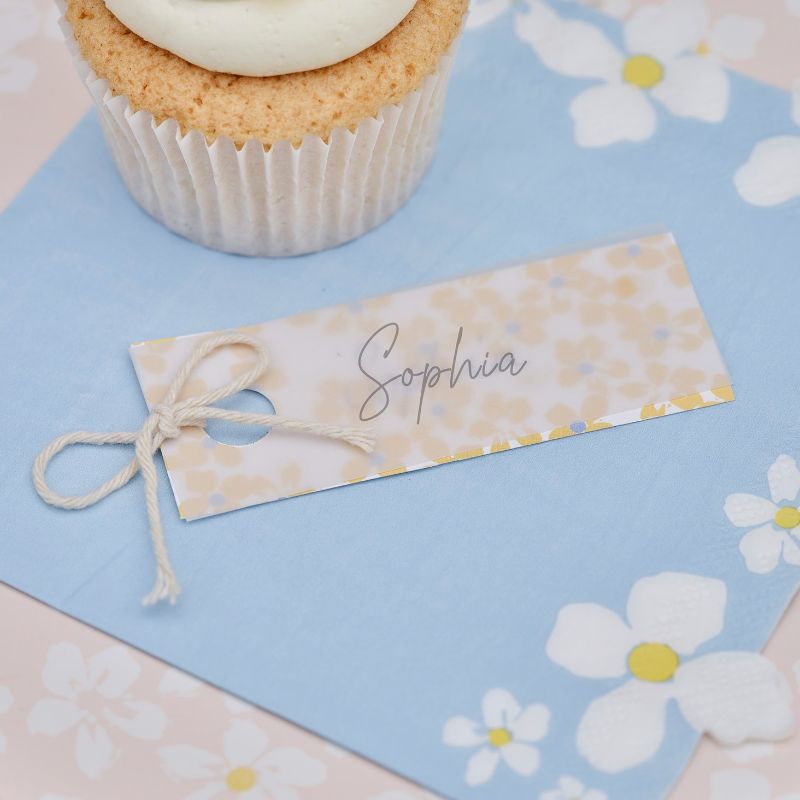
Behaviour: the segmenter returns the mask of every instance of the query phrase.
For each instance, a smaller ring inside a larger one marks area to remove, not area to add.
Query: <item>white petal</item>
[[[711,774],[711,793],[710,800],[772,800],[772,789],[769,781],[754,771],[747,769],[736,769],[732,770],[720,770]]]
[[[36,61],[10,53],[0,53],[0,93],[21,93],[27,91],[33,82],[38,72],[38,67]]]
[[[254,710],[253,706],[233,696],[225,694],[223,697],[223,704],[232,714],[243,714]]]
[[[490,23],[501,15],[511,7],[512,0],[472,0],[469,11],[465,27],[468,29],[478,28]]]
[[[721,122],[725,117],[727,112],[730,91],[729,78],[723,68],[713,60],[698,56],[690,56],[677,59],[666,65],[663,80],[651,90],[651,94],[674,114],[681,117],[687,117],[711,123]]]
[[[637,11],[626,24],[624,31],[627,50],[632,54],[640,54],[649,55],[663,61],[672,59],[683,52],[694,50],[704,37],[707,26],[707,10],[704,3],[697,0],[669,0],[661,5],[648,5]]]
[[[722,749],[728,759],[736,763],[742,764],[757,760],[762,759],[774,754],[776,748],[774,744],[759,742],[757,743],[748,743],[732,746],[722,747]]]
[[[800,547],[794,538],[786,533],[783,538],[783,556],[785,561],[789,564],[796,566],[800,566]]]
[[[192,696],[196,694],[202,686],[201,682],[175,669],[169,668],[164,673],[158,685],[157,691],[161,694],[169,695],[183,698]]]
[[[767,574],[776,568],[780,560],[784,539],[788,538],[784,533],[774,530],[770,523],[748,532],[740,541],[739,549],[745,559],[746,564],[749,571],[756,574]]]
[[[584,791],[584,786],[580,781],[573,777],[565,776],[559,779],[558,784],[559,788],[566,797],[569,798],[573,796],[581,798]]]
[[[500,754],[505,763],[514,771],[519,774],[525,776],[529,776],[535,773],[539,766],[540,761],[539,752],[537,748],[531,745],[512,741],[500,749]]]
[[[94,726],[93,730],[86,724],[81,724],[78,730],[75,746],[76,759],[79,767],[84,774],[93,779],[98,778],[112,766],[117,756],[117,751],[105,729],[99,725]]]
[[[796,16],[800,16],[800,0],[786,0],[786,4],[790,12]]]
[[[191,793],[184,798],[184,800],[210,800],[213,798],[221,796],[230,796],[225,783],[221,782],[215,782],[207,785],[201,789]]]
[[[768,207],[774,206],[800,196],[800,137],[790,136],[777,136],[759,142],[755,147],[747,163],[740,167],[734,177],[734,183],[741,197],[747,202],[757,206]]]
[[[567,20],[561,17],[544,3],[537,0],[529,0],[528,13],[515,17],[515,29],[518,37],[530,45],[544,65],[558,73],[572,77],[601,79],[606,81],[619,79],[624,62],[624,56],[598,28],[580,20]]]
[[[676,699],[687,722],[699,732],[706,732],[724,744],[738,744],[750,739],[776,741],[791,735],[794,725],[794,718],[790,707],[791,695],[789,687],[782,675],[769,660],[758,654],[745,652],[720,652],[700,657],[679,667],[674,678]]]
[[[800,494],[800,472],[794,459],[786,454],[779,456],[768,470],[768,483],[772,499],[776,504],[783,501],[794,502]]]
[[[272,777],[280,783],[292,786],[314,786],[323,783],[327,774],[327,768],[324,763],[310,756],[301,749],[293,747],[277,747],[270,751],[262,758],[258,760],[256,766],[259,771],[265,771]]]
[[[509,727],[519,714],[521,709],[519,704],[509,691],[496,687],[485,694],[482,703],[482,712],[485,725],[489,728]]]
[[[574,98],[568,109],[575,124],[575,141],[581,147],[602,147],[621,142],[641,142],[650,138],[656,130],[656,118],[655,113],[644,92],[628,84],[610,83],[584,90]]]
[[[485,747],[476,752],[468,761],[465,777],[465,782],[470,786],[474,786],[482,784],[490,780],[495,771],[500,758],[499,751]]]
[[[13,694],[9,688],[4,686],[0,686],[0,714],[8,711],[13,704],[14,698]]]
[[[227,762],[232,766],[243,766],[250,765],[266,751],[268,740],[267,735],[251,721],[244,719],[234,719],[224,735],[224,751]]]
[[[627,654],[635,643],[632,632],[618,615],[602,606],[591,603],[569,604],[560,610],[553,630],[546,644],[546,653],[551,660],[579,676],[594,678],[623,676],[627,671]]]
[[[159,748],[158,752],[161,760],[164,771],[172,777],[178,779],[186,778],[193,779],[211,778],[225,770],[224,760],[216,754],[188,745],[171,745]]]
[[[736,493],[727,495],[724,506],[724,511],[731,523],[738,527],[749,527],[755,525],[759,525],[772,520],[777,510],[777,506],[768,500],[751,494]]]
[[[537,742],[546,736],[548,730],[551,713],[547,707],[541,704],[534,704],[527,707],[510,723],[509,728],[514,740],[519,740],[527,742]]]
[[[708,37],[710,49],[716,54],[729,59],[748,59],[755,56],[758,43],[763,36],[765,29],[764,19],[736,14],[728,14],[719,18],[714,25]]]
[[[608,800],[608,796],[605,792],[595,789],[589,789],[579,800]]]
[[[665,710],[670,691],[665,685],[645,683],[633,680],[592,702],[580,722],[576,734],[576,742],[579,753],[596,769],[611,773],[623,771],[646,761],[656,754],[663,740],[665,727]]]
[[[119,697],[129,689],[137,679],[141,671],[141,667],[135,659],[128,648],[120,645],[115,645],[91,657],[88,662],[90,680],[97,692],[106,697],[111,698]]]
[[[123,705],[126,710],[130,712],[130,716],[119,716],[109,709],[104,709],[104,716],[114,725],[134,737],[146,740],[156,740],[161,738],[167,725],[167,717],[163,710],[157,705],[142,701],[127,701]]]
[[[42,671],[42,680],[46,688],[54,694],[67,699],[75,699],[79,692],[86,690],[90,686],[87,666],[79,647],[69,642],[60,642],[49,648],[45,665]]]
[[[690,654],[702,643],[716,637],[723,630],[727,592],[725,584],[720,580],[683,573],[664,572],[654,576],[637,580],[630,593],[627,606],[627,613],[630,624],[640,641],[666,643],[681,654]]]
[[[443,729],[443,739],[444,743],[450,746],[463,747],[473,747],[486,741],[486,735],[481,732],[481,726],[477,723],[463,716],[459,716],[448,719]]]
[[[72,702],[56,698],[44,698],[36,703],[27,717],[27,725],[29,732],[33,734],[40,733],[52,736],[57,736],[77,724],[86,714]]]

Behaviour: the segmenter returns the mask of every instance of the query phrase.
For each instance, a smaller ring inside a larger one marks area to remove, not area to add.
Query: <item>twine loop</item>
[[[81,509],[93,505],[127,484],[138,472],[142,474],[151,541],[156,564],[156,579],[152,591],[142,599],[145,606],[166,599],[175,604],[180,590],[165,544],[157,496],[157,474],[153,457],[165,441],[179,437],[183,428],[202,426],[211,418],[249,425],[260,425],[289,432],[319,436],[342,441],[369,453],[374,450],[375,440],[371,430],[304,421],[279,415],[251,413],[222,409],[212,404],[254,385],[268,370],[268,354],[265,345],[254,337],[240,333],[223,333],[206,338],[195,349],[177,373],[161,402],[154,406],[140,429],[134,432],[101,433],[81,431],[66,434],[55,439],[40,452],[34,462],[32,476],[36,491],[45,502],[64,509]],[[63,496],[53,491],[45,480],[45,472],[51,460],[65,448],[77,444],[101,445],[112,444],[134,445],[134,458],[121,470],[94,490],[83,495]],[[220,388],[178,401],[181,391],[199,364],[214,351],[232,345],[244,346],[255,354],[255,364],[248,371]]]

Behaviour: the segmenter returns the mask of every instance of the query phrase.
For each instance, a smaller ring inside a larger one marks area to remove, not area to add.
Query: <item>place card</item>
[[[710,331],[672,234],[661,233],[483,272],[456,279],[236,329],[261,340],[269,348],[270,368],[253,389],[268,398],[277,414],[343,426],[372,428],[377,448],[368,455],[340,441],[274,430],[251,444],[237,446],[216,441],[202,428],[187,428],[161,448],[182,518],[194,519],[273,500],[576,435],[733,400],[730,377]],[[171,380],[200,341],[210,332],[133,344],[130,351],[148,406],[158,404]],[[209,356],[192,375],[181,396],[193,396],[226,383],[252,366],[253,353],[234,345]]]

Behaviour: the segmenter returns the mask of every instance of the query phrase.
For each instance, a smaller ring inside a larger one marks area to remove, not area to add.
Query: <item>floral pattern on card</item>
[[[668,232],[655,234],[460,278],[448,282],[311,312],[242,329],[262,339],[270,349],[272,364],[255,389],[270,400],[278,413],[326,423],[373,426],[377,436],[376,452],[365,455],[340,444],[271,435],[244,447],[220,443],[201,429],[188,430],[162,448],[182,517],[192,519],[266,501],[609,428],[732,400],[730,380],[697,300],[674,238]],[[137,344],[130,349],[144,393],[152,407],[199,338],[190,336]],[[183,397],[223,384],[248,367],[247,355],[237,347],[211,356],[189,380]]]

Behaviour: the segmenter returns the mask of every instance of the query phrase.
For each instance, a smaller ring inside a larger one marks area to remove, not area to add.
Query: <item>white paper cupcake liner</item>
[[[266,150],[259,140],[252,140],[239,150],[229,137],[219,137],[210,146],[198,130],[182,135],[177,121],[167,120],[157,124],[150,112],[131,110],[127,97],[113,94],[106,80],[99,78],[83,58],[68,23],[62,17],[62,25],[79,73],[96,105],[104,134],[120,173],[131,194],[149,214],[180,235],[214,249],[254,256],[284,256],[319,251],[353,239],[384,222],[411,196],[432,160],[440,127],[448,82],[457,42],[441,60],[436,71],[397,104],[382,106],[375,117],[365,119],[353,130],[334,128],[327,141],[309,134],[298,148],[283,140]]]

